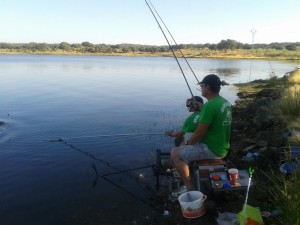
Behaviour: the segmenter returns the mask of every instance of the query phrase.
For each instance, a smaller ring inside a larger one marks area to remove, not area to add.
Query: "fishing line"
[[[90,136],[84,136],[70,137],[66,139],[78,139],[87,138],[104,137],[109,137],[126,136],[146,136],[150,135],[148,136],[155,135],[165,135],[165,133],[141,133],[137,134],[131,133],[123,133],[125,134],[120,133],[118,134],[101,134]],[[56,139],[46,140],[44,141],[52,142],[56,142],[60,140],[64,140],[64,138],[60,138]]]
[[[139,201],[152,208],[156,207],[154,206],[156,205],[151,204],[148,202],[147,202],[141,198],[137,197],[137,196],[121,186],[122,185],[117,184],[106,177],[101,177],[109,183],[113,185],[121,190],[135,199]]]
[[[150,0],[147,1],[151,4],[151,5],[154,10],[160,19],[166,29],[176,45],[177,47],[178,45],[173,36],[166,25],[162,19],[160,15],[157,11],[153,5]],[[179,47],[178,49],[180,52],[185,61],[189,67],[194,76],[197,81],[198,84],[199,82],[199,81],[196,75],[193,70],[188,61],[183,53]]]
[[[268,60],[270,59],[267,60],[269,64],[272,71],[271,76],[272,77],[276,76],[275,72],[272,66],[270,61]]]
[[[98,158],[97,158],[93,155],[78,148],[73,145],[68,143],[68,142],[61,138],[60,138],[56,140],[51,140],[47,142],[59,142],[64,144],[69,147],[78,151],[83,154],[84,154],[89,157],[93,159],[94,160],[101,162],[101,163],[106,165],[108,167],[116,170],[120,170],[119,169],[111,165],[110,163]]]
[[[101,177],[112,176],[110,175],[115,175],[123,173],[125,173],[137,170],[148,168],[154,168],[154,167],[153,163],[152,165],[149,165],[141,167],[134,168],[126,170],[116,172],[112,173],[105,174],[101,175]]]
[[[156,206],[152,204],[140,198],[139,198],[134,194],[129,191],[125,188],[118,184],[112,181],[107,177],[110,174],[107,174],[107,176],[104,175],[100,176],[99,175],[96,167],[94,163],[92,166],[92,167],[96,174],[96,177],[92,185],[92,187],[95,187],[97,183],[98,178],[100,177],[106,181],[107,182],[111,184],[119,189],[132,197],[137,200],[152,208]],[[153,189],[152,189],[148,187],[148,191],[149,189],[153,194]]]
[[[145,0],[146,3],[151,12],[157,23],[165,38],[169,46],[169,47],[173,54],[174,58],[175,58],[178,65],[180,69],[186,83],[190,92],[192,97],[194,98],[194,96],[189,85],[185,75],[176,55],[173,48],[169,42],[169,40],[168,40],[166,35],[159,22],[152,9],[148,3],[147,0]]]
[[[155,166],[153,165],[154,164],[145,166],[134,168],[133,168],[125,170],[121,170],[118,168],[113,166],[108,162],[101,159],[97,158],[93,155],[78,148],[71,144],[70,144],[66,141],[60,138],[60,139],[49,141],[50,142],[60,142],[80,152],[93,159],[94,160],[98,161],[104,164],[108,167],[112,169],[117,170],[117,172],[110,173],[101,175],[98,174],[98,172],[96,172],[96,175],[100,177],[102,177],[114,175],[128,172],[143,169],[148,168],[152,168]],[[93,166],[92,166],[95,171],[97,171],[95,166],[93,163]]]
[[[107,162],[101,159],[96,158],[96,157],[91,154],[80,149],[71,144],[70,144],[61,138],[60,138],[55,141],[55,140],[48,141],[51,142],[59,142],[64,144],[69,147],[78,151],[93,159],[94,160],[98,161],[104,164],[108,167],[119,171],[116,172],[114,173],[105,174],[100,176],[95,165],[96,164],[92,164],[92,167],[96,174],[96,178],[93,183],[92,185],[93,187],[96,186],[98,177],[100,177],[111,184],[117,187],[134,198],[151,207],[155,207],[154,206],[140,198],[139,198],[129,191],[121,186],[122,185],[119,185],[109,179],[108,176],[118,174],[124,173],[136,170],[147,168],[154,167],[154,165],[149,166],[145,166],[131,169],[125,170],[123,170],[123,171],[118,168],[111,165]],[[147,189],[153,192],[153,190],[149,187],[146,184]]]

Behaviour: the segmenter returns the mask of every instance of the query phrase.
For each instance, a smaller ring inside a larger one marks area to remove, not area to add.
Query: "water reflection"
[[[210,70],[212,74],[213,73],[218,74],[218,75],[226,77],[233,77],[237,74],[240,74],[241,70],[238,68],[231,68],[227,67],[229,68],[222,68],[212,69]]]

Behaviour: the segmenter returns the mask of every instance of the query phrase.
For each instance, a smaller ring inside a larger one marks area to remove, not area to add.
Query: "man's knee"
[[[179,159],[179,149],[180,148],[176,147],[172,149],[171,152],[171,160],[173,161],[177,159],[178,157]]]

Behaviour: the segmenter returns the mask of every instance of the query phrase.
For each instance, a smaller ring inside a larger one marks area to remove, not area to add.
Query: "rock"
[[[247,152],[248,151],[254,149],[256,146],[256,144],[249,146],[244,149],[243,151]]]
[[[274,99],[278,99],[281,95],[281,92],[276,89],[265,89],[261,90],[261,91],[257,93],[257,97],[269,97],[273,99],[274,101]]]
[[[273,108],[269,102],[269,105],[265,104],[262,106],[258,107],[256,111],[255,116],[252,121],[254,126],[255,126],[256,130],[263,130],[272,126],[276,123],[276,112]]]
[[[267,147],[261,147],[263,148],[258,148],[257,151],[262,152],[266,151],[267,149]]]
[[[276,154],[279,150],[279,147],[270,147],[269,146],[268,151],[276,152]]]
[[[238,92],[237,95],[239,98],[242,98],[246,96],[247,94],[244,92]]]
[[[264,130],[262,131],[257,132],[257,133],[256,137],[257,141],[263,141],[268,140],[268,132]]]
[[[258,141],[256,144],[257,147],[260,148],[266,148],[268,146],[268,142],[264,141]]]
[[[248,138],[244,139],[243,138],[242,143],[245,145],[243,146],[255,145],[256,143],[256,141],[252,139]]]
[[[262,84],[267,82],[267,81],[262,79],[259,79],[255,80],[249,83],[253,83]]]

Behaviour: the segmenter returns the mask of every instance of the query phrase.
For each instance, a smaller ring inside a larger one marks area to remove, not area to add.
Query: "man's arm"
[[[200,123],[197,128],[197,129],[188,141],[188,144],[195,144],[199,142],[207,132],[209,125],[205,123]]]
[[[180,131],[175,132],[177,131],[166,131],[165,133],[167,136],[174,137],[178,138],[183,136],[184,134],[184,132]]]

